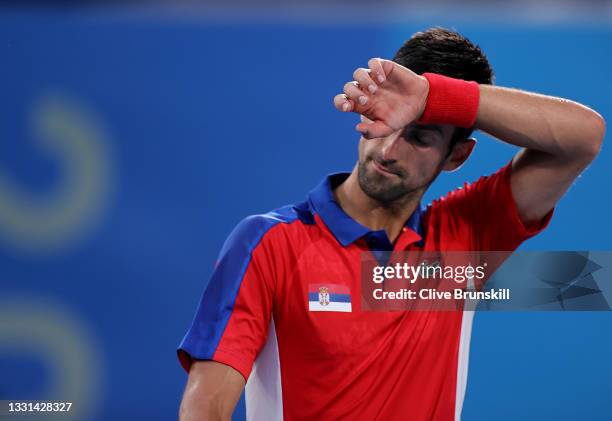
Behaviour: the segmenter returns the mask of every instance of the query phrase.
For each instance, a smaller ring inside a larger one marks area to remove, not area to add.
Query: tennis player
[[[302,202],[242,220],[227,239],[191,326],[179,347],[178,356],[189,376],[180,411],[181,420],[228,420],[246,384],[247,418],[259,421],[290,420],[381,420],[459,420],[465,391],[472,312],[453,311],[362,311],[360,297],[360,255],[369,250],[512,250],[547,226],[556,203],[599,152],[605,129],[604,119],[594,111],[573,101],[492,85],[492,70],[482,50],[457,32],[436,28],[414,34],[399,50],[393,60],[371,59],[367,68],[358,68],[333,103],[339,111],[360,114],[358,160],[352,172],[329,175]],[[520,149],[511,161],[496,172],[454,191],[425,207],[421,206],[422,195],[441,172],[456,170],[466,161],[476,144],[470,135],[476,128]]]

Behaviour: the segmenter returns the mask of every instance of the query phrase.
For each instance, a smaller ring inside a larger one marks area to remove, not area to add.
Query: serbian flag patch
[[[308,292],[309,311],[322,311],[345,312],[352,312],[350,291],[347,286],[338,284],[320,283],[318,284],[310,284]]]

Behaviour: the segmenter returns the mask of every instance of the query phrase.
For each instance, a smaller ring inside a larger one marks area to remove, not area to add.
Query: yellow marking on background
[[[110,141],[102,125],[95,115],[84,106],[61,95],[48,95],[35,102],[30,118],[30,125],[40,151],[59,162],[61,175],[53,191],[45,194],[35,194],[20,187],[0,170],[0,241],[19,251],[34,254],[56,253],[76,243],[94,228],[108,205],[115,171],[110,152]]]
[[[80,420],[91,419],[101,405],[103,399],[105,363],[101,348],[91,328],[81,321],[76,314],[70,312],[58,303],[36,297],[4,297],[0,301],[0,356],[4,353],[23,353],[28,356],[32,355],[40,359],[49,373],[50,383],[48,396],[17,397],[5,396],[1,399],[30,399],[74,402],[70,412],[58,413],[56,418],[53,414],[44,414],[43,419]],[[19,415],[19,419],[41,419],[41,414],[35,414],[31,417]],[[34,382],[40,379],[25,379]]]

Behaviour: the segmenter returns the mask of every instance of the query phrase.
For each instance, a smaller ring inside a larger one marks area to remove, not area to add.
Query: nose
[[[383,139],[382,154],[381,158],[385,161],[397,161],[399,154],[399,145],[401,141],[401,132],[396,132]]]

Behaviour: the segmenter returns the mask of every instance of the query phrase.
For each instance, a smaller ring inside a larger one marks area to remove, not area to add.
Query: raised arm
[[[334,97],[334,104],[339,111],[354,112],[367,118],[355,127],[366,138],[384,137],[414,122],[422,121],[425,113],[429,123],[456,125],[454,115],[458,113],[467,124],[459,127],[472,127],[483,131],[503,141],[524,148],[514,157],[511,179],[512,192],[521,218],[524,222],[538,221],[550,211],[576,178],[589,164],[599,152],[605,132],[605,122],[599,114],[585,106],[572,101],[513,89],[463,82],[453,79],[418,75],[405,67],[389,60],[371,59],[367,68],[357,69],[353,75],[355,80],[346,84],[343,93]],[[442,112],[428,113],[432,95]],[[453,93],[449,95],[450,85]],[[432,85],[432,81],[440,85]]]
[[[484,85],[480,85],[480,100],[475,127],[503,141],[524,148],[514,157],[511,180],[512,191],[521,217],[524,221],[536,221],[542,218],[555,204],[567,190],[579,174],[589,165],[599,152],[604,137],[605,125],[603,118],[596,112],[573,101],[506,88]]]
[[[179,417],[180,421],[231,421],[233,411],[245,385],[244,378],[239,372],[227,365],[212,361],[194,361],[191,367],[188,380],[181,404]]]

